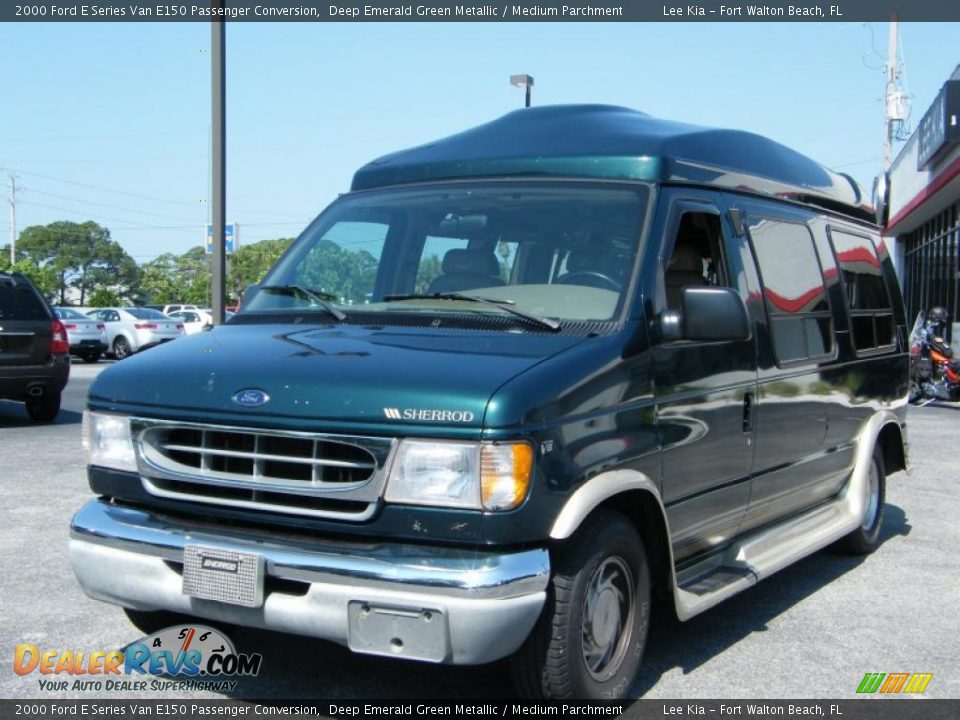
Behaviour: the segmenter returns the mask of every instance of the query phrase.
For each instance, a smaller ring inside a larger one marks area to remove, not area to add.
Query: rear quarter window
[[[829,236],[841,273],[854,347],[859,353],[893,347],[895,336],[894,320],[891,300],[882,269],[881,261],[873,241],[870,237],[839,229],[831,226],[829,230]]]

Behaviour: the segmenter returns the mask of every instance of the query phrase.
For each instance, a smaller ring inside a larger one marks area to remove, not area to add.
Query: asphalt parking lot
[[[869,558],[849,558],[822,551],[686,624],[665,620],[654,623],[642,671],[632,694],[654,698],[851,698],[865,672],[933,672],[925,695],[940,698],[960,698],[960,654],[957,650],[957,610],[960,606],[960,522],[960,494],[957,449],[960,436],[960,407],[934,405],[910,410],[911,474],[895,474],[888,482],[885,535],[881,548]],[[6,659],[0,666],[0,698],[97,698],[104,693],[76,691],[41,692],[36,674],[20,677],[11,670],[15,645],[29,641],[44,649],[89,651],[121,647],[139,637],[120,610],[88,599],[75,583],[65,555],[70,516],[88,497],[80,439],[80,422],[84,396],[94,376],[108,366],[75,364],[59,420],[51,426],[32,426],[20,405],[0,400],[0,651]],[[501,698],[510,685],[503,666],[475,668],[436,667],[353,655],[336,645],[241,628],[230,634],[239,651],[264,654],[261,675],[240,682],[232,698]],[[220,697],[210,692],[122,692],[114,697]]]

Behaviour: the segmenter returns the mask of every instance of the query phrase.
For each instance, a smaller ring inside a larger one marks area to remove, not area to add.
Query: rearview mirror
[[[721,287],[687,287],[682,290],[680,311],[669,310],[662,313],[660,319],[661,336],[666,340],[725,341],[745,341],[751,339],[751,328],[745,304],[739,294],[731,288]]]

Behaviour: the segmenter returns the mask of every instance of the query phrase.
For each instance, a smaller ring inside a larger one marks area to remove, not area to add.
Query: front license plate
[[[185,546],[184,552],[182,593],[188,596],[248,607],[258,607],[263,604],[264,572],[263,556],[200,546]]]

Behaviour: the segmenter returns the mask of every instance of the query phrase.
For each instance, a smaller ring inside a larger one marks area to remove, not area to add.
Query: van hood
[[[302,419],[322,425],[329,421],[352,423],[404,424],[470,428],[481,428],[490,396],[504,383],[535,365],[585,340],[582,336],[402,328],[347,326],[259,325],[224,325],[210,332],[187,336],[136,355],[104,370],[92,385],[89,398],[91,407],[146,414],[152,410],[186,419],[192,410],[197,419],[219,418],[245,425],[253,418]]]

